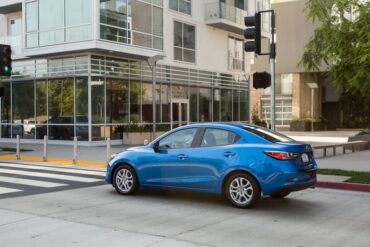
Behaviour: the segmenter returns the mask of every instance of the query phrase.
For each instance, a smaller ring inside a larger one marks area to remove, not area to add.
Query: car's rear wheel
[[[137,191],[139,187],[136,174],[134,170],[134,169],[127,165],[119,165],[119,166],[115,171],[113,175],[113,185],[118,193],[119,193],[123,195],[131,195],[137,192]]]
[[[260,198],[261,194],[260,189],[256,180],[249,174],[240,172],[232,175],[227,179],[224,190],[225,195],[228,201],[230,201],[235,207],[242,208],[248,208],[254,205]]]
[[[282,192],[280,193],[276,193],[269,195],[273,198],[277,198],[277,199],[286,197],[287,196],[291,193],[289,192]]]

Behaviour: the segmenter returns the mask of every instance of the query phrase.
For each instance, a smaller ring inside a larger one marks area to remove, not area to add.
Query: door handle
[[[185,158],[189,157],[183,154],[179,154],[177,157],[182,160],[187,159]]]
[[[229,151],[228,152],[224,152],[224,156],[228,158],[235,156],[236,154]]]

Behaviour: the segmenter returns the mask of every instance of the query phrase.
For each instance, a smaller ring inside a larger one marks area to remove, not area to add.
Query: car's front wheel
[[[261,195],[260,189],[256,180],[250,175],[246,173],[237,173],[230,176],[227,180],[225,185],[224,192],[226,197],[235,207],[242,208],[248,208],[254,205],[260,198],[260,193]]]
[[[139,187],[136,174],[134,170],[134,169],[127,165],[119,165],[119,166],[115,171],[113,175],[113,185],[117,192],[124,195],[131,195],[135,193],[136,193]]]

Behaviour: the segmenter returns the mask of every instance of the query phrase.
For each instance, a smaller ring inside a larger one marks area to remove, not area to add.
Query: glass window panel
[[[183,24],[179,22],[175,21],[174,24],[174,46],[181,47],[183,47]]]
[[[76,125],[76,136],[79,141],[88,141],[88,133],[89,129],[87,125]],[[78,119],[75,120],[78,121]]]
[[[232,90],[226,89],[221,89],[221,121],[232,121]]]
[[[158,7],[153,7],[153,34],[159,36],[163,36],[163,9]]]
[[[128,13],[127,0],[100,0],[100,22],[106,24],[122,28],[127,28],[127,15]]]
[[[39,124],[43,124],[47,123],[47,86],[46,81],[36,81],[36,123]]]
[[[59,123],[68,124],[74,124],[74,83],[72,77],[67,79],[55,79],[49,80],[48,95],[48,99],[49,123],[54,124],[61,124]]]
[[[11,93],[10,86],[10,82],[3,82],[2,85],[4,88],[4,97],[0,97],[1,103],[1,123],[4,124],[10,124],[11,122],[11,98],[10,91]]]
[[[220,102],[221,100],[220,89],[214,89],[213,92],[213,121],[218,122],[216,121],[220,121]]]
[[[131,10],[132,18],[132,26],[133,30],[142,32],[147,33],[152,33],[152,6],[149,4],[138,1],[132,1],[132,12]]]
[[[49,45],[58,43],[62,43],[64,40],[64,30],[62,29],[59,30],[43,32],[40,32],[39,35],[39,44],[42,45]]]
[[[153,48],[156,49],[163,50],[163,38],[153,37]]]
[[[195,26],[191,26],[191,25],[184,24],[183,35],[184,35],[183,37],[184,47],[190,49],[195,49]]]
[[[64,0],[56,0],[52,1],[48,0],[39,0],[39,27],[41,31],[50,29],[61,28],[64,26]]]
[[[34,92],[34,81],[27,81],[25,82],[14,82],[12,86],[12,104],[13,124],[19,125],[14,129],[18,130],[18,126],[19,128],[19,133],[15,133],[13,130],[13,136],[20,135],[21,138],[34,138],[35,125]]]
[[[170,122],[170,110],[169,93],[170,88],[168,85],[164,85],[162,84],[161,88],[161,92],[162,110],[162,122]]]
[[[136,81],[131,81],[130,84],[130,121],[133,122],[138,123],[136,122],[141,122],[141,83]]]
[[[66,27],[71,26],[85,24],[89,24],[91,23],[92,15],[92,5],[93,1],[89,0],[65,0],[66,16]]]
[[[133,35],[133,44],[136,45],[146,47],[152,47],[152,36],[150,35],[145,34],[141,33],[134,32]]]
[[[50,140],[73,140],[74,134],[74,126],[68,125],[49,125],[48,128],[48,135]],[[61,122],[73,124],[73,117],[69,116],[63,116],[58,119],[58,121],[62,121]],[[46,129],[46,126],[42,126],[43,129]],[[39,131],[46,132],[46,130],[45,130],[41,130]]]
[[[92,141],[97,141],[104,140],[105,138],[105,131],[107,128],[106,126],[102,125],[93,125],[92,128]]]
[[[191,85],[190,90],[190,114],[189,112],[190,118],[190,122],[198,122],[198,88],[196,87],[192,87]]]
[[[88,26],[82,26],[78,27],[68,28],[66,30],[66,41],[68,42],[72,42],[88,40],[92,39],[91,25],[86,25]]]
[[[29,33],[28,35],[27,33],[26,41],[27,47],[34,47],[38,46],[38,33]]]
[[[36,2],[28,2],[30,3],[26,3],[26,26],[27,32],[36,31],[38,30],[38,3]]]
[[[237,135],[234,133],[229,131],[217,129],[206,129],[201,145],[203,147],[220,146],[233,144],[235,142],[236,138]]]
[[[182,61],[183,59],[183,49],[175,47],[174,50],[174,59],[177,60]]]
[[[239,108],[240,108],[239,95],[239,90],[233,90],[233,121],[240,121]]]
[[[80,78],[76,78],[75,98],[76,108],[76,124],[88,124],[88,78],[86,77],[82,77]]]
[[[92,98],[91,96],[92,101],[91,105],[92,109],[92,123],[104,123],[105,121],[105,93],[104,78],[92,77],[91,82],[91,90]]]
[[[128,99],[129,94],[128,89],[128,81],[124,80],[116,79],[107,79],[107,123],[128,123],[129,121],[128,116],[129,118]]]
[[[199,121],[202,122],[207,122],[211,121],[212,117],[212,89],[208,88],[200,88],[199,91]]]
[[[240,97],[240,121],[248,121],[249,119],[249,112],[248,95],[248,91],[241,90]]]
[[[183,51],[184,53],[183,58],[185,59],[182,59],[186,62],[195,63],[195,51],[193,50],[189,50],[185,49]]]
[[[167,149],[176,149],[189,148],[191,145],[195,136],[197,129],[195,128],[190,128],[192,129],[188,129],[177,131],[167,136],[160,140],[159,145],[158,143],[159,148],[164,150]]]
[[[173,10],[178,11],[178,0],[169,0],[169,8]]]

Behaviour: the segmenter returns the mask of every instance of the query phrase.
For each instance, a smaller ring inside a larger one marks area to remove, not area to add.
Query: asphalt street
[[[370,238],[370,193],[364,193],[324,189],[312,189],[295,193],[284,199],[263,198],[253,209],[247,210],[233,208],[220,197],[204,194],[156,191],[148,190],[142,191],[136,196],[119,196],[109,184],[80,187],[73,186],[60,191],[51,191],[47,193],[19,194],[10,198],[0,198],[0,242],[2,247],[47,246],[164,246],[307,246],[369,246]],[[86,175],[86,170],[60,171],[55,169],[43,171],[52,175],[56,174],[91,178],[91,175]],[[26,187],[37,187],[37,181],[44,181],[43,176],[35,177],[34,184]],[[0,188],[12,188],[17,182],[12,182]],[[61,183],[60,178],[54,178],[54,183]],[[32,172],[43,173],[37,170],[32,166]],[[0,169],[16,170],[20,168],[2,168]],[[9,191],[5,194],[18,193]],[[24,167],[25,172],[31,172]],[[62,183],[71,183],[66,180]]]

